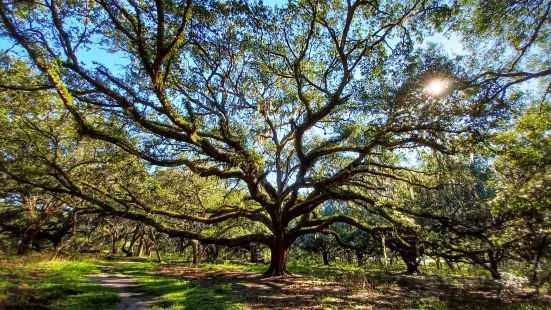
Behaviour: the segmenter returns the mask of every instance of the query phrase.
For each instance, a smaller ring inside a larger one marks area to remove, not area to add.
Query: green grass
[[[444,302],[434,297],[426,297],[428,298],[423,298],[416,303],[416,305],[409,308],[407,309],[426,310],[447,310],[448,308],[447,304]]]
[[[245,263],[202,263],[197,265],[197,267],[208,269],[223,270],[234,270],[251,272],[262,273],[268,269],[268,265],[261,264]]]
[[[62,260],[48,261],[39,261],[35,258],[0,257],[0,308],[15,309],[97,309],[112,309],[119,299],[114,292],[90,280],[87,276],[100,272],[101,261],[93,260],[69,261]]]
[[[184,309],[189,310],[198,309],[226,310],[243,309],[244,307],[240,302],[233,290],[232,285],[219,285],[212,288],[202,287],[198,281],[191,281],[182,279],[175,277],[158,274],[159,263],[140,262],[116,265],[112,272],[119,272],[131,276],[133,280],[137,282],[141,289],[153,295],[158,296],[164,301],[153,309]]]
[[[327,266],[315,264],[310,264],[298,261],[288,261],[288,268],[291,273],[309,275],[321,275],[336,271],[363,271],[363,269],[354,265],[334,264]],[[222,270],[235,270],[262,273],[268,269],[268,264],[240,263],[202,263],[197,265],[197,267],[209,269]]]
[[[240,285],[225,282],[218,284],[214,281],[209,281],[205,284],[199,280],[187,280],[180,277],[159,273],[160,266],[157,262],[139,261],[132,261],[120,264],[84,258],[78,261],[59,260],[55,261],[39,261],[46,257],[32,256],[28,257],[0,256],[0,309],[112,309],[119,299],[114,292],[90,280],[87,276],[101,272],[100,265],[114,265],[113,272],[119,272],[131,276],[143,290],[154,296],[158,296],[160,301],[154,309],[203,309],[226,310],[243,309],[244,306],[236,291]],[[407,277],[403,279],[391,268],[378,268],[374,265],[365,269],[350,265],[334,264],[327,266],[305,262],[290,261],[288,267],[291,272],[297,274],[307,274],[321,279],[338,280],[352,283],[359,278],[364,278],[384,292],[385,285],[398,285],[400,280],[409,281]],[[470,305],[469,301],[457,297],[440,300],[436,298],[425,298],[409,301],[404,299],[404,305],[408,309],[424,309],[439,310],[460,308],[464,305]],[[253,272],[259,274],[267,269],[268,265],[245,263],[235,263],[213,264],[204,263],[196,266],[205,270],[232,270]],[[461,277],[442,274],[434,268],[425,268],[431,271],[423,279],[439,283],[461,283]],[[520,304],[503,304],[504,309],[513,310],[533,310],[540,309],[551,310],[548,305],[543,305],[538,301],[525,301]],[[347,305],[343,304],[334,296],[325,296],[318,301],[325,309],[345,309]],[[169,264],[168,271],[173,267],[178,271],[179,263]],[[183,264],[182,267],[189,268],[190,264]]]

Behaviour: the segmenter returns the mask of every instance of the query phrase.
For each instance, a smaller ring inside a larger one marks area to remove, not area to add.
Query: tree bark
[[[62,242],[63,235],[56,235],[49,238],[49,239],[52,244],[52,246],[54,249],[58,248],[58,247]]]
[[[288,254],[289,248],[275,247],[275,246],[271,248],[271,259],[270,264],[268,270],[263,275],[267,277],[282,276],[290,275],[289,270],[288,272],[287,265]]]
[[[489,264],[485,265],[488,268],[486,268],[491,274],[492,278],[496,280],[501,279],[501,276],[498,270],[498,259],[497,259],[492,251],[489,251],[488,254],[489,260]]]
[[[387,265],[388,265],[387,249],[386,246],[386,240],[384,235],[381,236],[381,241],[383,249],[384,259],[384,264]]]
[[[219,246],[210,244],[206,248],[206,259],[204,259],[208,262],[215,263],[219,260],[218,259],[220,251],[220,247]]]
[[[252,243],[249,245],[250,251],[250,262],[253,263],[258,263],[259,261],[259,257],[258,248],[259,248],[258,244],[254,243]]]
[[[111,253],[114,255],[116,255],[118,251],[118,241],[119,241],[118,237],[114,236],[112,236],[112,249]]]
[[[347,264],[351,265],[353,262],[353,258],[351,254],[352,253],[347,251],[346,254],[346,260]]]
[[[493,279],[497,280],[502,278],[501,277],[500,273],[498,270],[497,262],[493,260],[492,259],[485,269],[489,271]]]
[[[419,273],[418,269],[417,254],[417,253],[413,251],[403,252],[399,252],[399,253],[402,259],[403,260],[407,267],[407,271],[405,271],[409,274]]]
[[[143,252],[144,244],[144,239],[142,235],[140,238],[139,244],[137,250],[136,256],[138,257],[142,256]]]
[[[501,279],[501,275],[497,269],[489,268],[490,269],[486,269],[491,272],[492,279],[497,280]]]
[[[535,293],[539,295],[540,285],[540,281],[538,281],[538,267],[540,263],[544,248],[546,247],[546,237],[544,236],[539,244],[537,248],[537,251],[534,259],[533,266],[532,275],[530,280],[531,284],[535,287]]]
[[[127,257],[131,257],[134,256],[134,245],[137,240],[139,236],[139,233],[140,225],[137,225],[135,229],[130,243],[127,250],[126,248],[125,250],[126,241],[123,245],[122,250],[126,255]]]
[[[157,255],[157,259],[159,264],[162,264],[162,259],[158,245],[155,235],[152,229],[150,229],[149,233],[151,237],[152,242],[155,247],[156,255]]]
[[[445,262],[450,269],[451,271],[455,271],[455,267],[453,266],[453,262],[449,261],[451,260],[445,259],[444,260]]]
[[[196,240],[191,240],[192,252],[192,264],[196,265],[198,262],[198,241]]]
[[[364,264],[364,253],[360,251],[356,251],[357,262],[357,266],[360,267],[362,267]]]
[[[58,245],[55,246],[53,256],[52,254],[51,260],[53,260],[57,258],[62,251],[66,248],[75,240],[77,231],[77,215],[78,211],[75,211],[72,216],[72,221],[71,225],[72,225],[71,233],[71,237],[63,243],[61,239],[60,238]]]
[[[323,263],[325,266],[329,265],[329,260],[328,253],[327,251],[323,251],[322,254],[323,259]]]
[[[263,275],[267,277],[284,276],[291,275],[287,268],[287,263],[289,250],[293,240],[286,240],[285,232],[276,232],[276,238],[274,243],[270,247],[271,253],[271,257],[270,264],[268,270]]]
[[[17,255],[26,255],[29,250],[31,244],[35,238],[38,233],[38,229],[31,229],[30,231],[25,234],[18,247]]]

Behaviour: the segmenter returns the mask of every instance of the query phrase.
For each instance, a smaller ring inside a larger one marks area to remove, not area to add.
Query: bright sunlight
[[[426,92],[433,96],[439,96],[443,94],[447,87],[446,82],[443,80],[436,79],[429,82],[429,83],[425,89]]]

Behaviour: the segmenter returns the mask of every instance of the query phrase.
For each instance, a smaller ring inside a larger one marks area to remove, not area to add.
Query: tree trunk
[[[405,271],[409,274],[419,273],[418,269],[417,254],[417,253],[413,251],[410,251],[406,252],[399,252],[400,255],[407,267],[407,271]]]
[[[353,262],[353,258],[351,254],[351,252],[347,251],[346,254],[346,258],[347,264],[351,265]]]
[[[495,257],[493,253],[493,252],[490,251],[488,254],[489,260],[489,264],[488,264],[486,269],[491,273],[492,278],[497,280],[502,278],[498,270],[498,261]]]
[[[192,264],[196,265],[198,262],[198,241],[196,240],[191,240],[192,252]]]
[[[546,237],[544,236],[537,249],[537,252],[534,260],[533,265],[532,275],[530,280],[531,284],[535,287],[535,294],[539,294],[540,287],[540,283],[538,280],[538,267],[541,261],[541,257],[543,253],[543,251],[546,246]]]
[[[487,264],[485,269],[491,273],[492,279],[498,280],[501,279],[501,276],[498,270],[497,262],[493,260],[492,259],[488,265]]]
[[[323,263],[325,266],[329,265],[329,260],[328,253],[327,251],[323,251],[322,254],[323,259]]]
[[[112,239],[112,249],[111,253],[114,255],[116,255],[118,251],[118,243],[119,239],[115,236],[113,236]]]
[[[19,246],[18,248],[17,255],[23,255],[27,254],[31,244],[35,238],[38,233],[38,229],[32,229],[27,233],[26,233],[21,241]]]
[[[137,240],[139,236],[139,230],[140,226],[138,224],[135,229],[130,243],[127,250],[126,248],[125,250],[126,241],[123,245],[122,250],[126,255],[127,257],[131,257],[134,256],[134,245]]]
[[[487,269],[490,271],[492,278],[492,279],[497,280],[501,279],[501,276],[498,270],[496,269]]]
[[[412,274],[419,273],[418,269],[418,265],[414,263],[410,262],[408,262],[407,267],[407,274]]]
[[[28,250],[29,250],[32,239],[28,236],[24,236],[20,243],[18,247],[17,254],[18,255],[23,255],[27,254]]]
[[[162,259],[160,251],[157,245],[155,245],[156,255],[157,253],[157,259],[159,264],[162,264]]]
[[[385,236],[383,234],[381,237],[382,248],[383,246],[384,263],[386,265],[388,265],[388,261],[387,252]],[[391,264],[392,266],[392,261]]]
[[[144,244],[144,239],[142,235],[140,238],[139,244],[137,250],[136,256],[138,257],[142,256],[143,252]]]
[[[282,232],[276,235],[276,239],[274,243],[270,248],[271,252],[271,257],[270,264],[268,270],[263,275],[267,277],[282,276],[291,275],[287,268],[287,264],[289,249],[293,241],[285,240],[284,233]]]
[[[158,245],[155,235],[152,229],[150,229],[150,233],[149,231],[154,247],[155,245],[155,250],[157,255],[157,259],[159,264],[162,264],[162,259]]]
[[[77,231],[77,215],[78,211],[75,211],[72,216],[72,222],[71,237],[63,243],[61,237],[57,243],[58,245],[55,246],[53,256],[52,254],[51,260],[53,260],[57,258],[62,251],[66,248],[75,240]]]
[[[249,245],[250,249],[250,262],[253,263],[257,263],[259,262],[258,251],[258,245],[254,243],[252,243]]]
[[[206,262],[213,263],[215,262],[215,251],[213,247],[213,245],[209,244],[204,247],[205,259]]]
[[[357,262],[357,266],[360,267],[362,267],[364,264],[364,253],[360,251],[356,251]]]
[[[49,239],[52,244],[52,246],[54,249],[58,248],[62,241],[63,236],[61,235],[55,235],[49,238]]]
[[[450,269],[451,271],[455,271],[455,269],[452,262],[447,259],[444,259],[445,262]]]
[[[218,262],[218,259],[220,251],[220,247],[216,245],[208,245],[206,252],[207,256],[206,261],[209,262],[214,263]]]
[[[180,245],[178,251],[178,256],[182,256],[186,248],[187,249],[191,244],[191,242],[189,241],[186,243],[184,238],[180,238]]]

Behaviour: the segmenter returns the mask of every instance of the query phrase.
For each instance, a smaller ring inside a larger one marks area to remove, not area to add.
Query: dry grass
[[[160,275],[175,277],[193,281],[206,288],[230,286],[235,294],[251,309],[430,309],[546,309],[551,304],[549,296],[527,299],[522,297],[502,294],[497,286],[488,281],[476,278],[460,277],[451,277],[447,279],[439,277],[413,276],[398,274],[388,274],[388,279],[381,276],[371,277],[363,273],[343,273],[339,279],[331,281],[307,275],[298,275],[282,278],[264,278],[256,272],[210,268],[196,268],[192,266],[180,264],[170,264],[162,267],[159,271]]]

